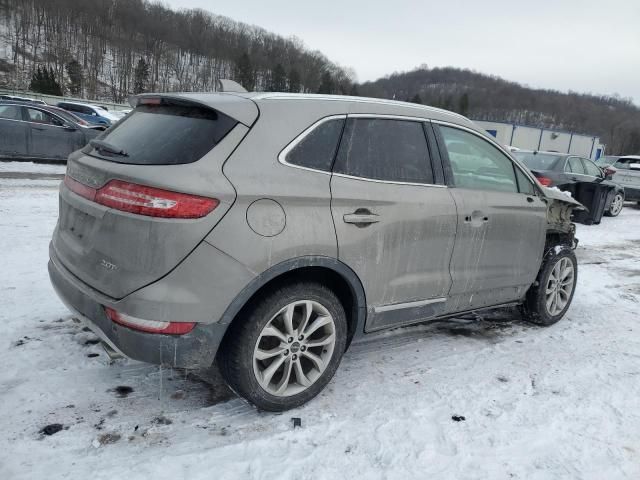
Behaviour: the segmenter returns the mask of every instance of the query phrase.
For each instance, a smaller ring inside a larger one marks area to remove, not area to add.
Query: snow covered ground
[[[579,283],[572,307],[563,322],[546,329],[523,324],[511,311],[483,321],[449,321],[378,335],[350,348],[329,388],[307,406],[279,415],[260,413],[238,399],[219,382],[212,389],[197,376],[122,359],[111,364],[93,336],[75,323],[50,286],[46,270],[48,242],[57,219],[57,180],[0,179],[0,417],[0,479],[179,479],[322,479],[359,478],[375,479],[444,478],[479,479],[640,479],[640,209],[626,208],[618,218],[604,218],[600,226],[579,227]],[[62,430],[50,436],[39,433],[46,425],[61,424]],[[301,417],[302,427],[293,429],[291,417]],[[466,420],[454,421],[452,416],[464,416]]]

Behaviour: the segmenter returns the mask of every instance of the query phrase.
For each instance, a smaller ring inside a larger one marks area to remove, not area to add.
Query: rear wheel
[[[558,245],[549,250],[544,260],[535,285],[531,287],[527,294],[523,307],[523,313],[526,320],[544,326],[552,325],[562,318],[570,306],[574,293],[577,280],[577,260],[571,247]]]
[[[232,389],[259,408],[271,411],[282,411],[302,405],[317,395],[328,383],[337,369],[346,345],[347,327],[344,309],[335,294],[321,283],[299,283],[274,290],[252,306],[244,318],[238,318],[227,336],[220,355],[221,372]]]
[[[620,192],[616,192],[616,193],[612,201],[606,214],[608,216],[615,217],[619,215],[623,208],[624,202],[624,195]]]

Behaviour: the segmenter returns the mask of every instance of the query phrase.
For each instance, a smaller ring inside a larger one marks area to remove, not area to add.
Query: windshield
[[[170,102],[163,98],[162,104],[148,104],[139,106],[114,126],[98,137],[103,144],[108,144],[109,148],[101,148],[90,145],[84,148],[85,153],[115,162],[142,165],[163,165],[192,163],[198,160],[215,147],[237,123],[234,119],[212,109],[193,104]],[[112,153],[113,151],[126,152],[126,156]]]
[[[512,152],[515,157],[526,165],[529,169],[536,170],[553,170],[563,156],[545,153],[528,152],[518,151],[519,152]]]

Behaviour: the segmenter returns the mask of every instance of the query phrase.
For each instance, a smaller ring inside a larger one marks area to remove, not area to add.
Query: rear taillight
[[[99,189],[91,188],[66,175],[64,181],[66,186],[75,193],[87,199],[108,207],[135,214],[154,217],[191,219],[204,217],[216,208],[220,202],[216,199],[181,193],[140,185],[119,180],[112,180]]]
[[[608,176],[613,176],[617,171],[617,169],[613,167],[609,166],[608,166],[603,169],[605,175]]]
[[[553,182],[550,178],[542,176],[536,176],[537,179],[542,185],[547,187],[552,185]]]
[[[105,311],[108,318],[112,321],[120,325],[136,330],[148,333],[154,333],[172,335],[180,335],[188,333],[194,329],[196,322],[166,322],[142,319],[121,313],[109,307],[105,307]]]

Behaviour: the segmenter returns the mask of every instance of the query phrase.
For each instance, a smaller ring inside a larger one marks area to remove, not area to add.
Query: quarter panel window
[[[514,167],[512,160],[487,141],[471,133],[451,127],[439,126],[440,130],[444,139],[450,162],[455,186],[465,188],[513,192],[518,192]]]
[[[344,123],[344,119],[335,119],[326,121],[317,126],[309,133],[292,149],[286,154],[285,161],[291,164],[314,169],[326,171],[330,172]]]
[[[518,168],[515,168],[517,180],[518,182],[519,192],[530,195],[534,195],[536,191],[534,186],[530,179]]]
[[[380,118],[352,118],[347,121],[334,168],[334,172],[360,177],[388,181],[418,183],[434,183],[433,175],[427,142],[422,122]]]

